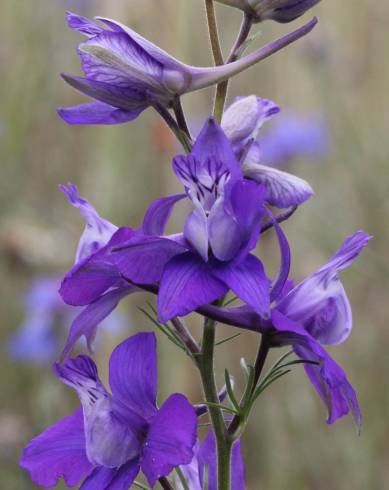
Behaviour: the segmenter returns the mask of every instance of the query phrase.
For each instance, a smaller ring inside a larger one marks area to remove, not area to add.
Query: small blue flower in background
[[[276,118],[270,128],[258,138],[259,150],[259,158],[264,164],[279,167],[287,166],[295,160],[300,159],[315,161],[325,157],[330,152],[330,146],[328,130],[324,117],[319,115],[302,116],[286,111]]]
[[[8,352],[15,359],[21,362],[27,362],[46,363],[53,360],[58,356],[62,342],[68,333],[69,327],[77,313],[77,309],[71,307],[64,303],[58,292],[60,285],[60,278],[44,276],[33,282],[26,296],[24,308],[25,312],[25,318],[18,330],[11,338],[8,343]],[[102,323],[103,330],[112,334],[119,334],[124,331],[126,325],[124,317],[120,313],[116,313]]]
[[[173,394],[158,408],[156,403],[157,389],[157,359],[155,334],[151,333],[140,333],[129,338],[115,348],[110,358],[109,371],[110,394],[99,379],[96,365],[88,356],[80,356],[67,360],[63,365],[55,363],[54,370],[60,380],[76,390],[82,406],[71,415],[63,419],[32,440],[24,450],[20,465],[29,472],[32,480],[39,485],[48,488],[56,485],[60,478],[64,478],[66,485],[72,487],[84,480],[79,490],[126,489],[130,487],[141,468],[152,488],[160,477],[169,475],[175,466],[189,464],[193,457],[193,450],[196,440],[197,418],[194,408],[182,394]]]

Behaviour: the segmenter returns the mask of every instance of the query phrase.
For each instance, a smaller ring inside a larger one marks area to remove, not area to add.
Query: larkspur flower
[[[261,22],[267,20],[273,20],[282,23],[287,23],[292,21],[303,15],[310,9],[317,4],[321,0],[215,0],[221,3],[240,9],[246,13],[254,22]]]
[[[268,164],[264,166],[261,151],[261,145],[258,141],[260,130],[264,122],[280,112],[280,108],[272,101],[251,95],[247,97],[239,97],[224,113],[221,125],[225,133],[230,140],[237,157],[241,161],[243,175],[247,178],[266,185],[266,201],[270,204],[282,208],[298,205],[303,203],[313,195],[313,190],[307,182],[296,176],[272,167],[272,161],[264,162]],[[280,139],[279,145],[283,144]],[[261,156],[257,157],[258,152]]]
[[[43,276],[33,281],[28,291],[25,303],[25,317],[23,323],[10,339],[7,346],[10,355],[20,362],[27,362],[44,363],[54,360],[60,351],[62,340],[68,332],[68,327],[75,317],[77,310],[64,303],[58,293],[60,279],[52,276]],[[124,328],[124,318],[118,314],[114,314],[101,323],[102,329],[111,333],[121,333]]]
[[[322,344],[338,344],[346,340],[351,331],[352,325],[351,307],[343,286],[338,278],[338,272],[352,264],[372,237],[360,230],[347,238],[337,252],[326,264],[295,287],[288,281],[281,282],[282,287],[272,299],[274,303],[271,314],[271,321],[263,323],[260,318],[256,324],[258,330],[269,335],[273,346],[292,345],[296,355],[302,359],[317,362],[317,365],[308,365],[304,368],[311,382],[328,408],[328,424],[351,412],[359,426],[361,422],[361,416],[355,392],[342,369],[323,348]],[[255,312],[245,305],[239,308],[219,309],[212,307],[209,311],[221,321],[232,324],[252,326],[255,322]]]
[[[24,450],[20,465],[29,472],[32,480],[43,487],[51,487],[57,484],[60,478],[64,478],[66,485],[71,487],[84,480],[80,489],[87,490],[125,489],[130,487],[141,468],[152,488],[160,477],[168,475],[174,467],[191,463],[196,437],[197,418],[194,409],[182,394],[172,394],[159,409],[156,404],[157,376],[155,335],[151,333],[140,333],[126,340],[115,349],[111,355],[109,378],[112,394],[108,392],[99,379],[96,366],[88,356],[81,356],[67,360],[63,365],[55,364],[55,371],[60,380],[75,389],[80,399],[82,407],[32,440]]]
[[[201,443],[197,441],[194,452],[194,456],[191,463],[181,468],[190,490],[202,490],[206,488],[209,490],[217,490],[217,455],[214,431],[210,431],[205,440]],[[246,490],[244,464],[240,446],[240,439],[234,443],[231,456],[231,490]],[[178,478],[176,478],[177,490],[184,490]]]
[[[151,106],[157,109],[170,108],[181,95],[213,85],[229,78],[239,73],[308,33],[316,23],[316,18],[306,25],[233,63],[217,67],[199,68],[183,64],[126,26],[110,19],[97,18],[104,27],[78,15],[67,13],[68,25],[87,37],[86,41],[80,44],[78,50],[86,77],[75,77],[68,75],[62,75],[66,82],[81,92],[97,101],[58,110],[60,116],[69,124],[115,124],[131,121],[147,108]]]
[[[86,226],[80,238],[77,248],[75,266],[67,273],[67,278],[78,277],[78,288],[72,290],[72,295],[68,295],[66,303],[75,306],[87,306],[73,320],[68,338],[63,351],[63,356],[67,356],[80,337],[84,336],[90,350],[93,350],[93,343],[98,325],[108,317],[123,298],[137,290],[123,280],[119,273],[108,262],[98,259],[104,256],[108,243],[112,243],[113,236],[121,236],[120,232],[116,234],[118,227],[101,217],[90,203],[79,195],[77,187],[69,182],[68,186],[61,185],[60,188],[68,198],[69,202],[80,211],[86,222]],[[96,259],[94,265],[90,268],[89,261],[92,256]],[[67,287],[61,284],[61,292]]]
[[[176,173],[184,184],[187,193],[160,199],[151,205],[145,215],[142,230],[119,229],[104,248],[92,255],[75,270],[71,271],[64,279],[61,289],[61,293],[65,301],[72,304],[89,304],[110,288],[118,280],[123,281],[123,277],[135,285],[159,285],[158,306],[160,321],[165,322],[175,316],[182,316],[225,295],[230,289],[262,315],[269,313],[269,295],[270,283],[265,274],[261,261],[250,252],[257,244],[261,227],[261,219],[265,212],[265,187],[255,182],[244,179],[228,139],[214,119],[210,117],[198,138],[190,155],[177,157],[173,164]],[[167,236],[162,235],[174,204],[186,197],[193,203],[194,210],[187,216],[183,234]]]

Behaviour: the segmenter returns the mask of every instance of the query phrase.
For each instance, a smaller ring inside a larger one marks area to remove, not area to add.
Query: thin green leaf
[[[240,336],[241,334],[242,333],[237,333],[239,334],[236,334],[221,340],[221,341],[215,343],[215,346],[219,346],[223,344]]]
[[[181,349],[186,353],[188,354],[188,351],[186,347],[176,335],[165,325],[161,324],[156,320],[155,320],[151,314],[144,309],[140,307],[138,309],[147,316],[148,319],[163,333],[169,338],[169,340]]]
[[[236,415],[239,415],[235,409],[219,404],[211,402],[204,402],[205,405],[212,407],[218,408],[220,409]]]
[[[237,296],[235,296],[233,297],[225,302],[224,304],[223,302],[223,306],[226,307],[230,305],[239,299]]]
[[[150,488],[145,486],[142,484],[136,481],[134,481],[133,484],[136,488],[138,488],[142,490],[150,490]]]
[[[291,370],[287,370],[282,372],[275,376],[267,382],[258,386],[257,390],[255,391],[253,396],[250,402],[251,406],[259,396],[273,383],[278,379],[291,372]]]
[[[185,477],[180,467],[179,466],[175,468],[175,470],[177,474],[183,488],[183,490],[190,490],[189,486]]]
[[[231,377],[228,370],[226,368],[225,371],[225,380],[227,392],[230,400],[235,409],[236,409],[237,413],[240,413],[240,408],[239,403],[236,398],[234,393],[233,388],[231,381]]]

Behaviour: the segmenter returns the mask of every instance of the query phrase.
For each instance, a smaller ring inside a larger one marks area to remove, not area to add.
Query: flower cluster
[[[207,69],[184,65],[124,25],[110,19],[98,18],[96,22],[68,13],[68,25],[88,38],[78,46],[85,77],[63,76],[68,83],[96,101],[58,111],[61,117],[70,124],[113,124],[131,121],[151,106],[162,116],[181,142],[186,153],[173,157],[172,172],[182,186],[182,193],[161,197],[149,205],[140,228],[116,225],[101,217],[73,184],[59,186],[72,205],[79,210],[86,223],[77,247],[75,263],[63,279],[59,291],[65,304],[83,308],[73,320],[60,360],[53,367],[58,378],[76,391],[82,407],[32,440],[24,451],[21,462],[34,482],[45,487],[55,486],[61,477],[69,487],[82,482],[80,489],[119,490],[129,489],[141,471],[152,489],[158,481],[165,489],[245,490],[245,480],[240,440],[256,398],[274,381],[286,373],[285,366],[303,363],[306,374],[327,408],[329,424],[352,412],[358,427],[362,420],[355,391],[341,367],[334,361],[323,346],[344,343],[352,329],[351,307],[338,273],[353,263],[372,237],[360,230],[348,237],[326,264],[296,286],[289,278],[291,258],[289,243],[280,225],[314,194],[306,180],[280,169],[296,150],[310,154],[323,151],[320,138],[295,138],[287,125],[284,130],[293,144],[276,158],[267,150],[261,127],[281,111],[275,102],[252,95],[237,98],[220,117],[208,116],[195,142],[188,129],[180,100],[183,94],[223,82],[308,33],[315,24],[315,20],[251,54],[241,57],[252,24],[268,19],[290,23],[318,2],[285,0],[253,1],[219,0],[246,12],[243,28],[228,63]],[[86,355],[71,358],[74,345],[83,336],[91,350],[99,326],[127,295],[145,291],[158,297],[154,323],[193,360],[202,378],[205,403],[193,406],[183,394],[173,394],[159,407],[157,403],[157,367],[156,340],[153,333],[137,333],[115,348],[109,362],[109,390],[101,383],[95,362]],[[255,332],[261,340],[257,359],[252,365],[242,362],[247,383],[239,399],[227,369],[225,387],[218,395],[213,366],[216,322]],[[275,231],[280,258],[279,272],[272,278],[256,253],[269,230]],[[261,372],[269,350],[290,345],[297,359],[286,364],[284,355],[267,377]],[[196,341],[180,318],[195,312],[205,319],[201,344]],[[165,232],[175,205],[191,206],[182,228],[170,235]],[[197,418],[208,412],[212,427],[202,442],[197,432]],[[240,304],[232,307],[224,300],[232,292]],[[282,138],[275,131],[273,148],[282,148]],[[218,90],[218,107],[224,106],[223,90]],[[167,479],[174,469],[177,475]]]

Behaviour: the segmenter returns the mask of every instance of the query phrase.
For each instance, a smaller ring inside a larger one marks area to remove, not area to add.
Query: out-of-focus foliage
[[[389,97],[388,35],[389,4],[362,0],[355,3],[325,0],[316,8],[321,22],[310,36],[236,78],[229,96],[257,93],[300,115],[319,114],[327,121],[331,144],[328,156],[316,162],[296,160],[292,170],[311,182],[318,195],[301,208],[285,228],[292,245],[294,274],[297,279],[311,272],[335,250],[345,236],[361,227],[376,237],[360,261],[343,278],[354,308],[354,333],[338,353],[335,347],[331,352],[344,366],[359,394],[365,422],[359,438],[349,419],[327,428],[322,406],[300,370],[273,386],[259,402],[243,443],[247,464],[249,489],[290,490],[333,489],[382,490],[389,480],[387,457],[389,449],[389,384],[387,375],[389,335],[387,294],[389,273],[387,216],[389,212]],[[33,2],[2,2],[0,21],[1,90],[0,95],[0,250],[1,346],[5,345],[24,317],[23,296],[34,278],[42,274],[61,274],[71,265],[82,222],[55,186],[59,183],[73,180],[103,215],[117,224],[138,225],[149,200],[178,189],[170,169],[170,157],[178,148],[157,116],[149,110],[134,123],[116,127],[68,127],[56,116],[56,106],[77,103],[84,99],[60,81],[59,72],[81,73],[74,49],[79,37],[65,27],[64,13],[67,8],[89,16],[100,14],[122,20],[184,61],[200,65],[211,63],[202,0],[37,0]],[[0,472],[2,488],[25,490],[33,486],[16,464],[24,443],[75,405],[75,397],[52,376],[50,366],[18,365],[3,350],[0,360]],[[169,391],[185,391],[195,403],[200,397],[197,377],[188,359],[163,340],[160,344],[161,400]],[[255,351],[253,334],[244,334],[220,347],[220,368],[227,363],[239,380],[239,357],[251,358]],[[183,100],[194,126],[206,116],[212,93],[208,90]],[[128,333],[153,327],[136,309],[135,303],[143,305],[147,297],[140,296],[127,300],[121,311],[129,314]],[[240,20],[233,10],[219,6],[221,35],[226,47],[231,44]],[[265,42],[292,27],[265,23],[256,42]],[[98,348],[97,358],[105,375],[107,356],[119,338],[113,337]],[[272,239],[263,240],[261,254],[269,258],[275,250]],[[232,334],[229,328],[220,328],[220,338]],[[193,325],[194,334],[202,326]]]

